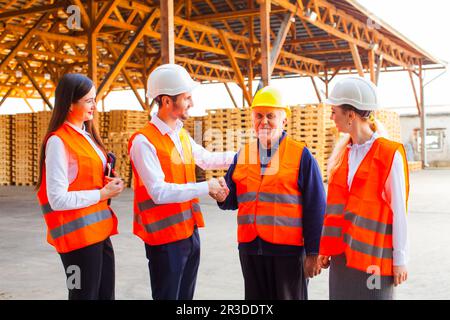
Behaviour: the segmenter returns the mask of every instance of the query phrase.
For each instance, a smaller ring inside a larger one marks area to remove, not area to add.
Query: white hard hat
[[[152,72],[149,76],[147,83],[147,97],[153,99],[161,95],[165,95],[174,96],[183,93],[192,91],[199,83],[193,80],[184,67],[176,64],[163,64],[152,71]]]
[[[329,98],[324,102],[329,105],[340,105],[347,104],[352,106],[361,111],[373,111],[380,109],[377,91],[377,87],[370,81],[362,77],[348,77],[337,82],[332,91]]]

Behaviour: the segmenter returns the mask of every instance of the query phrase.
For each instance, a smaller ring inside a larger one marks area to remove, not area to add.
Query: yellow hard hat
[[[287,117],[290,117],[291,111],[288,106],[284,104],[281,92],[277,89],[271,86],[266,86],[258,91],[255,95],[253,99],[251,107],[252,109],[256,107],[262,107],[281,108],[285,110]]]

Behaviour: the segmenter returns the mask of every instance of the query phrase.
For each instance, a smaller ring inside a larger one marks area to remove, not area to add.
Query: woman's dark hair
[[[65,74],[58,83],[55,93],[55,105],[51,117],[46,135],[41,145],[39,164],[39,176],[36,188],[37,190],[39,188],[42,182],[42,170],[45,165],[45,152],[47,141],[51,134],[62,126],[66,120],[71,106],[72,104],[77,102],[87,94],[88,94],[94,85],[92,80],[81,74],[71,73],[73,74]],[[84,122],[86,131],[90,134],[97,146],[104,152],[106,151],[96,127],[91,119]],[[97,116],[95,109],[93,114]]]
[[[345,104],[338,106],[340,107],[345,111],[353,111],[361,117],[367,119],[365,118],[369,118],[370,114],[374,111],[368,111],[360,110],[356,108],[349,104]]]

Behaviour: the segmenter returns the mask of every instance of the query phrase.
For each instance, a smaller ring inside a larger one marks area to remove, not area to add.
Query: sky
[[[439,59],[450,62],[450,43],[449,39],[450,23],[447,14],[450,7],[450,1],[442,0],[428,0],[425,6],[422,0],[359,0],[359,3],[423,49]],[[415,107],[415,101],[409,77],[407,72],[381,72],[379,80],[379,92],[381,103],[385,108],[394,108],[400,112],[408,107]],[[213,84],[201,85],[193,93],[195,107],[191,111],[192,116],[204,114],[206,109],[221,108],[232,108],[233,104],[223,84],[217,83]],[[318,103],[317,97],[309,78],[292,78],[286,79],[272,80],[271,84],[282,91],[287,104],[291,105]],[[443,70],[430,70],[425,73],[425,84],[437,76],[440,76],[425,86],[425,106],[450,106],[450,72],[445,72],[442,76]],[[112,92],[105,100],[105,110],[116,109],[142,109],[132,91],[124,91],[122,92]],[[0,114],[31,111],[21,99],[8,99],[0,109]],[[238,104],[242,106],[242,92],[238,86],[230,83],[230,88]],[[29,100],[36,111],[43,110],[43,103],[40,99],[35,101]],[[316,80],[320,91],[324,91],[325,87],[320,80]],[[330,84],[330,90],[335,82],[341,77],[336,77]],[[140,95],[144,97],[144,92],[140,89]],[[101,101],[97,108],[102,109]],[[256,88],[257,82],[252,86]]]

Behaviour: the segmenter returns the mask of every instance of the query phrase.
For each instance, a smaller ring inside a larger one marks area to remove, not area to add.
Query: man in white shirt
[[[193,107],[191,91],[198,85],[183,67],[173,64],[165,64],[155,69],[149,76],[147,96],[155,100],[159,107],[157,114],[153,115],[149,124],[130,139],[129,150],[135,178],[135,210],[134,233],[144,240],[149,268],[153,299],[188,300],[193,298],[200,256],[200,242],[197,227],[203,227],[203,222],[197,198],[208,194],[215,197],[223,197],[229,192],[223,179],[212,179],[206,182],[195,183],[195,163],[204,169],[226,169],[233,161],[235,152],[211,153],[195,142],[183,128],[182,121],[188,119],[188,110]]]

